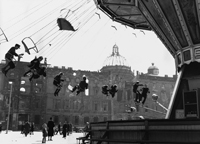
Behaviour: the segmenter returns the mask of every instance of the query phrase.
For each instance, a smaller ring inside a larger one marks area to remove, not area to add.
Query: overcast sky
[[[26,53],[22,60],[23,61],[29,61],[35,57],[41,55],[47,58],[48,63],[54,66],[60,66],[71,67],[76,70],[85,70],[96,71],[101,69],[107,57],[111,55],[113,46],[116,44],[119,48],[119,52],[127,61],[132,70],[138,71],[146,73],[149,66],[153,63],[159,68],[159,76],[167,75],[171,76],[175,74],[175,64],[174,59],[153,31],[144,31],[144,33],[139,30],[135,30],[131,28],[112,21],[111,19],[95,7],[93,0],[0,0],[0,26],[9,40],[5,43],[1,43],[0,48],[0,60],[4,59],[4,55],[9,49],[9,48],[17,43],[21,44],[21,49],[16,52],[20,53],[24,52],[24,48],[21,42],[21,40],[27,37],[31,38],[38,49],[40,53],[36,53],[31,49],[31,56]],[[76,32],[68,31],[60,31],[57,25],[57,18],[67,16],[67,20],[69,20],[75,28],[79,28]],[[33,43],[27,42],[28,46],[33,46]],[[4,35],[0,35],[0,40],[4,39]],[[71,10],[68,15],[66,13]]]

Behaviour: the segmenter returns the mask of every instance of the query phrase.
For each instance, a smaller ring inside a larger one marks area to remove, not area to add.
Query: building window
[[[93,120],[93,122],[98,122],[98,117],[94,117]]]
[[[107,121],[107,117],[105,117],[104,116],[103,121]]]
[[[39,102],[37,101],[35,101],[35,108],[38,109],[39,107]]]
[[[118,91],[115,95],[115,97],[117,93],[117,100],[118,102],[122,101],[122,95],[123,91],[122,90],[118,90]]]
[[[27,82],[25,80],[21,80],[21,85],[25,84]]]
[[[96,102],[94,105],[94,110],[97,111],[98,111],[98,104]]]
[[[84,118],[84,124],[85,124],[90,121],[89,117],[87,116],[85,117]]]
[[[103,112],[107,112],[108,110],[108,103],[103,103]]]
[[[75,116],[75,125],[79,125],[79,116]]]
[[[58,116],[54,116],[54,121],[53,119],[54,123],[58,123],[59,121],[59,117]]]
[[[65,103],[65,109],[69,109],[69,100],[66,100]]]
[[[35,115],[34,120],[35,125],[36,124],[40,124],[40,122],[41,116],[39,115]]]
[[[127,100],[129,101],[131,98],[131,90],[128,90],[126,91],[127,95]]]
[[[35,93],[39,93],[42,92],[42,85],[43,87],[42,82],[36,82],[34,90],[35,90]]]

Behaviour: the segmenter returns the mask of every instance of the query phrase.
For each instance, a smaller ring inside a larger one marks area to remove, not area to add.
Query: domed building
[[[148,68],[148,73],[147,74],[151,75],[155,75],[155,76],[159,74],[159,70],[154,64],[154,63],[151,64],[153,65]]]
[[[108,72],[112,75],[112,79],[115,79],[120,77],[120,79],[129,80],[134,78],[134,74],[131,70],[131,68],[128,63],[125,57],[121,56],[119,52],[119,48],[116,44],[113,46],[112,53],[112,54],[106,58],[106,61],[105,59],[102,69],[101,67],[101,72]]]
[[[27,62],[19,62],[17,67],[9,73],[6,79],[2,73],[0,73],[0,97],[4,96],[0,100],[1,107],[0,108],[0,121],[5,121],[8,110],[7,104],[9,96],[10,86],[9,81],[14,82],[13,101],[12,100],[13,105],[11,113],[11,118],[10,129],[15,130],[20,130],[22,122],[29,120],[30,122],[34,122],[37,129],[39,129],[44,122],[48,121],[51,116],[56,124],[66,121],[71,123],[75,126],[84,126],[86,122],[94,122],[110,120],[121,120],[134,119],[139,116],[142,116],[146,118],[164,118],[166,111],[152,101],[152,95],[157,93],[159,102],[166,107],[170,104],[169,103],[176,79],[176,77],[162,77],[158,76],[159,70],[154,64],[147,69],[148,73],[145,74],[137,72],[135,76],[125,57],[121,56],[119,52],[119,47],[115,44],[112,48],[112,54],[106,58],[100,71],[95,71],[73,70],[73,68],[58,67],[56,66],[53,67],[49,66],[47,70],[47,74],[46,78],[41,77],[38,79],[34,80],[30,83],[27,77],[23,77],[24,72],[27,71]],[[136,79],[142,84],[147,84],[150,90],[150,92],[145,103],[145,108],[140,107],[138,112],[134,111],[131,113],[127,113],[127,109],[131,108],[126,106],[136,107],[134,102],[133,91],[133,83]],[[80,82],[83,75],[86,75],[89,81],[87,93],[80,93],[79,96],[75,96],[75,94],[70,92],[68,86],[70,85],[74,86]],[[66,79],[60,92],[58,97],[54,97],[55,86],[54,88],[53,81],[54,77],[58,72],[63,72],[64,74],[63,78]],[[110,86],[117,83],[118,90],[114,97],[102,94],[102,86],[106,84]],[[5,63],[0,63],[0,68],[4,67]],[[19,90],[23,87],[24,91]]]

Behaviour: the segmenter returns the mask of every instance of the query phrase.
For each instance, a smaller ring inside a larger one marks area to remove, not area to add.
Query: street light
[[[13,86],[13,82],[10,81],[9,84],[11,85],[10,89],[9,102],[8,116],[7,120],[7,124],[6,135],[8,132],[9,125],[10,117],[11,103],[11,99]]]
[[[168,111],[168,109],[156,100],[158,100],[158,95],[157,94],[153,94],[152,96],[152,100],[160,106],[167,111]]]

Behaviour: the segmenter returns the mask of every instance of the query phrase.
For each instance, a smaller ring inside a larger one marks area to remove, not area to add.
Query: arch
[[[30,51],[32,48],[37,54],[39,52],[36,45],[33,40],[29,37],[26,37],[21,41],[24,46],[25,50],[25,52],[26,52],[30,55],[31,54]],[[32,45],[30,47],[26,46],[28,45]]]
[[[20,92],[26,92],[26,89],[23,87],[21,87],[20,90]]]

